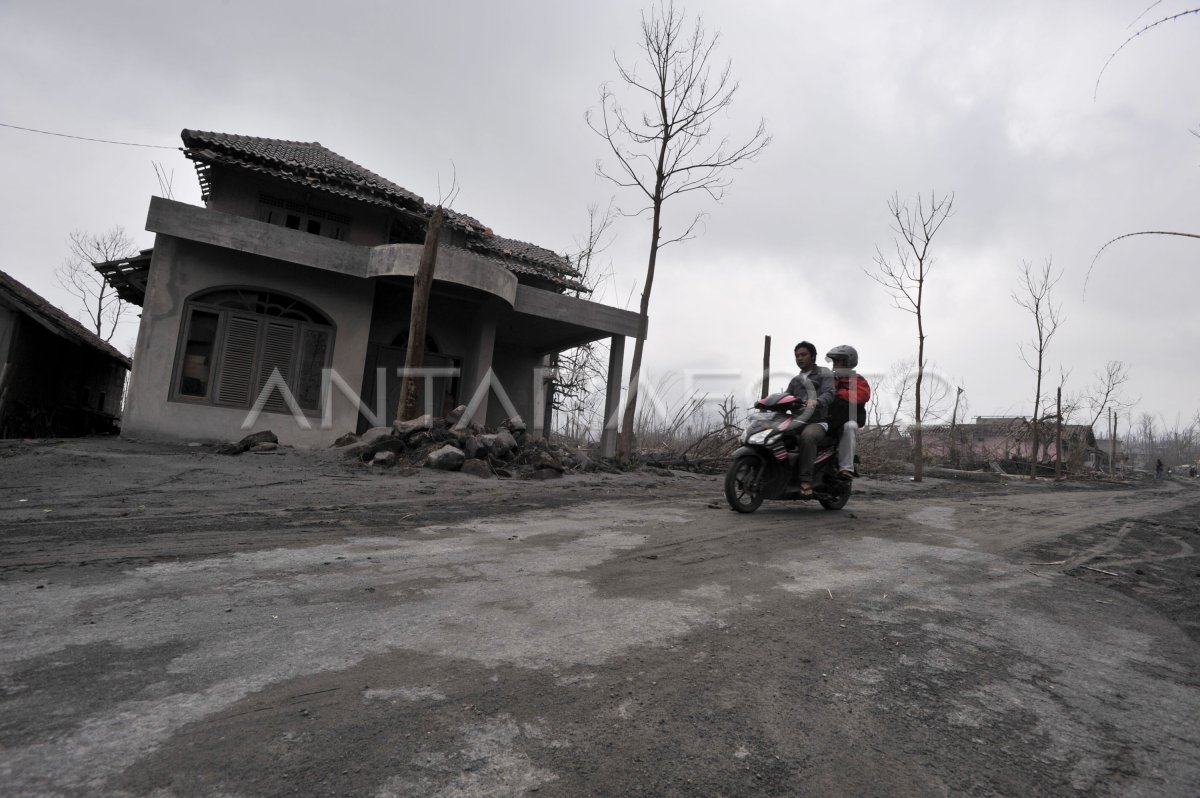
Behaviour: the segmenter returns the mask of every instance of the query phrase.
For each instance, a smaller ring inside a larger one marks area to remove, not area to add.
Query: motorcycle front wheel
[[[725,477],[725,495],[730,506],[735,510],[742,513],[751,513],[759,507],[764,499],[764,464],[758,457],[745,455],[737,458],[731,465]]]

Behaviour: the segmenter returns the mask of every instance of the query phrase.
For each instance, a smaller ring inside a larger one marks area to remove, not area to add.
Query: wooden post
[[[1056,451],[1055,478],[1060,479],[1062,475],[1062,409],[1061,405],[1062,395],[1062,390],[1060,385],[1057,390],[1056,403]]]
[[[429,296],[436,263],[438,241],[444,220],[444,209],[439,205],[434,211],[429,222],[418,272],[414,280],[407,350],[396,417],[400,420],[408,420],[419,416],[417,405],[417,378],[411,371],[423,367],[424,344],[426,336]]]
[[[1115,458],[1116,448],[1117,420],[1117,415],[1115,411],[1110,410],[1111,427],[1110,438],[1110,472],[1116,474],[1116,462]]]
[[[771,342],[771,338],[768,334],[764,339],[763,367],[762,376],[762,381],[760,398],[764,398],[768,395],[769,389],[770,356]]]
[[[956,397],[954,407],[952,413],[952,420],[950,430],[950,441],[952,457],[952,461],[956,469],[960,467],[959,451],[957,437],[957,411],[959,407],[959,401],[964,389],[960,387],[956,387]]]

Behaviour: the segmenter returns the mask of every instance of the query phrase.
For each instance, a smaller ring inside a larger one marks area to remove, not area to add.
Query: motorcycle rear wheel
[[[727,501],[733,509],[741,513],[751,513],[761,505],[764,499],[764,464],[759,458],[748,455],[737,458],[731,465],[726,475],[724,488]]]
[[[821,506],[827,510],[840,510],[846,505],[851,493],[851,484],[846,481],[840,488],[836,494],[831,498],[821,498],[818,500]]]

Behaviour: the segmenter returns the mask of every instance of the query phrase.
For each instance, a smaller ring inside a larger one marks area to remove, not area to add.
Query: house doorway
[[[403,333],[390,345],[370,345],[368,353],[368,367],[364,378],[362,400],[369,404],[375,402],[379,370],[383,369],[386,385],[383,424],[389,426],[395,421],[402,379],[400,371],[404,366],[407,354],[407,334]],[[418,406],[420,414],[427,412],[426,384],[431,386],[432,414],[436,417],[443,417],[459,403],[460,377],[456,375],[418,379]],[[439,352],[436,343],[432,338],[427,338],[424,356],[424,367],[461,370],[462,358]],[[360,414],[358,433],[362,432],[370,426],[370,422]]]

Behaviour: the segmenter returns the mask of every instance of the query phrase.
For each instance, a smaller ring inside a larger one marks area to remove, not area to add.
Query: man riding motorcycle
[[[799,437],[799,454],[797,479],[801,496],[808,497],[813,495],[813,470],[817,447],[829,428],[825,420],[830,406],[835,397],[835,385],[834,374],[826,368],[816,365],[817,347],[808,341],[800,341],[794,348],[794,357],[801,372],[789,382],[788,393],[798,397],[804,397],[805,409],[799,418],[807,423]]]

